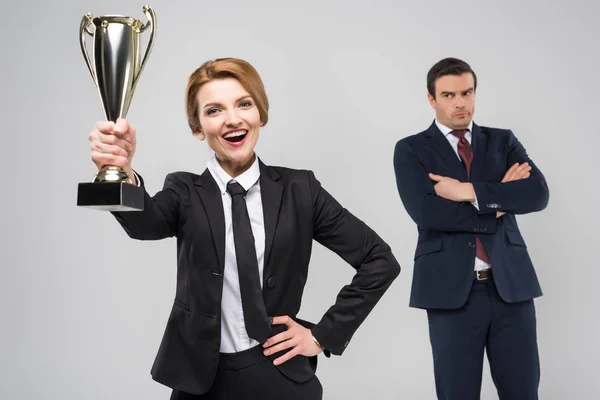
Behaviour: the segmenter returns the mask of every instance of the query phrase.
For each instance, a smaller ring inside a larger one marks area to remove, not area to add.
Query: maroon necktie
[[[470,143],[466,140],[465,135],[469,130],[455,130],[450,132],[459,139],[458,146],[458,152],[462,162],[466,170],[470,181],[470,174],[471,166],[473,159],[473,152]],[[489,257],[483,245],[478,236],[476,236],[476,257],[490,264]]]

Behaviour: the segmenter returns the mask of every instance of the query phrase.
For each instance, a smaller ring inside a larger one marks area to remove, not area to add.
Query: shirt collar
[[[435,123],[439,130],[446,136],[447,136],[452,133],[452,129],[442,124],[436,119],[435,118]],[[467,128],[468,132],[472,132],[473,122],[473,120],[471,120]]]
[[[260,177],[260,167],[258,158],[256,155],[254,161],[250,168],[234,179],[221,167],[216,158],[216,154],[213,154],[211,158],[207,162],[207,168],[215,180],[222,194],[227,193],[227,184],[233,180],[237,182],[247,191],[255,184],[256,184]]]

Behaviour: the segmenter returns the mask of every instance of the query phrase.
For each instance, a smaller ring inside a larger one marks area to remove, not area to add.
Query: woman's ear
[[[193,132],[194,136],[199,139],[199,140],[204,141],[206,137],[204,133],[200,130],[196,132]]]

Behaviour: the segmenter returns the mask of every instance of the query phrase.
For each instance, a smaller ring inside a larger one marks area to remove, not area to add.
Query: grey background
[[[187,76],[204,60],[227,56],[241,57],[253,63],[263,77],[272,106],[269,125],[262,130],[257,152],[269,164],[312,169],[323,184],[339,201],[375,229],[392,247],[404,270],[359,331],[342,357],[321,358],[318,374],[324,386],[326,399],[434,399],[432,363],[425,312],[407,308],[417,230],[399,202],[391,159],[396,140],[427,128],[434,115],[426,100],[425,74],[434,62],[449,55],[468,60],[479,76],[475,122],[512,129],[548,178],[551,192],[550,206],[543,212],[518,218],[546,295],[536,302],[542,367],[541,399],[597,399],[599,355],[597,230],[600,224],[597,210],[598,120],[598,2],[586,1],[470,1],[339,1],[226,1],[152,1],[159,21],[156,42],[127,117],[138,130],[138,146],[133,165],[145,178],[151,194],[160,189],[166,173],[176,170],[203,171],[209,152],[206,144],[193,139],[186,124],[183,99]],[[75,207],[77,182],[89,181],[96,171],[89,157],[88,133],[103,115],[100,102],[80,52],[77,33],[82,14],[125,14],[145,20],[139,2],[105,1],[3,2],[0,16],[2,151],[0,322],[0,399],[168,399],[169,390],[151,380],[149,374],[175,292],[175,239],[146,243],[130,240],[109,214]],[[316,245],[300,317],[317,321],[332,302],[339,288],[351,278],[353,270],[333,254]],[[497,399],[486,365],[482,399]]]

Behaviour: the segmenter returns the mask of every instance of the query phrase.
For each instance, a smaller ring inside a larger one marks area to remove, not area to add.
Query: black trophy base
[[[97,182],[95,183],[79,183],[78,188],[77,205],[93,209],[107,211],[143,211],[144,207],[144,189],[127,183],[107,182]]]

